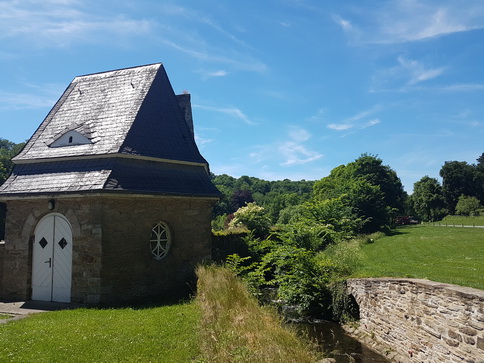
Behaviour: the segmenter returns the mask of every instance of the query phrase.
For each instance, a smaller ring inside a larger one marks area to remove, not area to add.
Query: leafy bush
[[[225,214],[224,214],[214,217],[211,222],[211,226],[213,231],[221,231],[225,229],[226,227],[227,215]]]
[[[244,226],[250,231],[254,231],[258,236],[262,236],[267,235],[270,228],[271,222],[270,218],[263,207],[258,206],[256,203],[247,203],[247,205],[238,209],[234,214],[234,218],[229,224],[229,228]]]
[[[304,248],[308,250],[317,251],[322,250],[330,244],[334,243],[342,238],[341,233],[335,232],[333,225],[323,225],[316,223],[312,223],[308,221],[304,222],[303,221],[281,226],[280,230],[276,233],[279,239],[285,244],[294,246],[300,248]]]
[[[326,258],[332,261],[335,275],[338,277],[347,277],[354,273],[361,265],[362,261],[362,254],[359,241],[357,240],[353,240],[348,242],[342,242],[330,246],[321,254]]]
[[[475,197],[473,196],[469,196],[461,195],[458,200],[456,207],[456,214],[460,215],[471,216],[475,216],[479,215],[479,211],[481,207],[479,200]]]
[[[234,254],[238,254],[246,257],[249,253],[248,247],[244,239],[244,238],[249,232],[245,230],[231,229],[232,230],[216,231],[212,231],[212,260],[221,262],[225,260],[228,255]]]

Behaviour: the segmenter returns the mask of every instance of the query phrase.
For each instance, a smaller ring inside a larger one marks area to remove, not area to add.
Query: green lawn
[[[70,310],[37,314],[27,318],[0,324],[0,361],[17,362],[190,362],[199,355],[197,326],[201,315],[194,303],[139,309],[86,309]]]
[[[452,216],[450,215],[445,217],[442,221],[438,222],[434,223],[436,224],[449,225],[465,225],[484,226],[484,216]]]
[[[477,228],[416,226],[414,227],[405,227],[397,229],[394,235],[384,237],[363,247],[363,265],[357,273],[357,277],[403,277],[420,278],[477,288],[484,289],[484,229]]]

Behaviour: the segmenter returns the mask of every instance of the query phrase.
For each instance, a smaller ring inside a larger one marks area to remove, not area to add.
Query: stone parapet
[[[370,278],[372,279],[350,279],[347,283],[349,294],[353,295],[359,306],[360,316],[360,323],[358,328],[351,332],[366,340],[374,348],[380,347],[380,351],[396,362],[484,362],[484,291],[476,289],[418,279]]]

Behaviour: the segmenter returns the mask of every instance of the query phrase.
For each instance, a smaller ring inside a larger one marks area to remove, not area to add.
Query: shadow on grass
[[[188,303],[193,300],[196,295],[196,282],[187,283],[187,285],[183,288],[175,289],[156,296],[146,297],[117,302],[102,303],[98,305],[85,306],[88,308],[95,309],[130,309],[139,310],[155,308],[155,307],[170,306]]]
[[[389,230],[385,232],[386,236],[393,236],[406,234],[410,233],[407,231],[410,229],[420,228],[425,226],[419,225],[400,225],[402,226],[397,226],[396,228]]]

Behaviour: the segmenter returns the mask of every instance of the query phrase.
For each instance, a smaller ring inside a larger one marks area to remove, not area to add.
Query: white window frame
[[[161,260],[166,257],[170,249],[172,242],[171,234],[170,230],[168,226],[164,221],[160,221],[152,228],[150,238],[150,248],[155,260]]]

